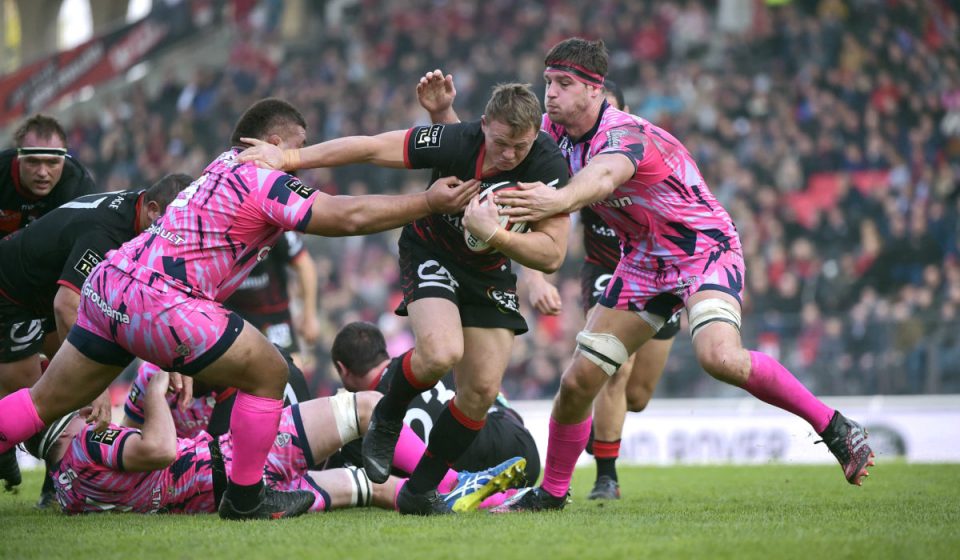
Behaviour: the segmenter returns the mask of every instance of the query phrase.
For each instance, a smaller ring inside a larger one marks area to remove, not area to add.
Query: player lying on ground
[[[66,513],[121,511],[144,513],[213,513],[232,469],[234,441],[228,433],[216,439],[203,431],[193,438],[177,438],[168,400],[168,373],[158,369],[150,381],[144,398],[144,422],[141,429],[112,425],[103,432],[96,432],[73,412],[27,441],[28,451],[57,465],[53,473],[58,500]],[[268,486],[278,489],[308,491],[314,498],[310,511],[326,511],[344,507],[372,505],[394,510],[396,495],[406,480],[392,476],[383,484],[372,484],[361,469],[351,468],[316,471],[310,469],[348,442],[361,437],[369,421],[370,413],[381,396],[376,392],[364,392],[308,401],[285,408],[263,472]],[[450,471],[445,479],[450,490],[447,505],[457,511],[475,510],[487,497],[520,483],[524,460],[517,457],[482,473],[457,473]],[[411,461],[422,453],[426,446],[410,431],[405,429],[397,455],[399,468],[412,470]]]
[[[384,393],[394,377],[402,372],[402,357],[391,358],[387,352],[387,345],[382,333],[376,325],[365,322],[353,322],[343,327],[337,334],[331,347],[331,358],[345,389],[354,392],[373,390]],[[456,470],[477,471],[485,469],[488,465],[497,464],[516,456],[526,458],[525,480],[527,484],[535,484],[540,475],[540,457],[535,441],[517,411],[511,407],[503,395],[499,395],[488,411],[486,422],[475,440],[451,467]],[[420,394],[410,402],[403,420],[422,439],[428,441],[432,428],[455,394],[450,379],[445,378],[432,388]],[[329,460],[328,465],[342,466],[346,464],[362,465],[360,442],[351,442]]]

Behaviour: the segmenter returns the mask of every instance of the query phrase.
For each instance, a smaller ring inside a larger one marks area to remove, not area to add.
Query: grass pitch
[[[129,514],[70,516],[32,509],[41,485],[39,471],[26,472],[19,495],[0,493],[0,559],[30,558],[157,559],[203,558],[354,559],[430,559],[463,558],[543,560],[613,558],[718,558],[809,559],[960,558],[960,465],[914,465],[881,462],[861,489],[847,485],[838,466],[805,466],[620,468],[622,501],[599,503],[585,500],[594,478],[592,469],[578,469],[574,482],[574,500],[564,512],[494,516],[481,513],[440,518],[411,518],[380,510],[347,510],[278,522],[222,522],[214,516],[144,516]]]

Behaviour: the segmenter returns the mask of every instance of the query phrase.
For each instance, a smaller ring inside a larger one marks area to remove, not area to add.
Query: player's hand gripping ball
[[[469,249],[478,253],[488,253],[494,250],[490,245],[483,240],[473,235],[468,229],[464,228],[464,235],[466,244]],[[492,197],[497,192],[508,190],[513,190],[519,188],[516,182],[505,181],[490,185],[482,191],[479,196],[479,200],[482,204],[488,197]],[[500,216],[500,226],[505,229],[517,233],[525,233],[528,229],[528,225],[526,221],[511,221],[508,216]],[[502,205],[498,205],[498,210],[505,207]]]

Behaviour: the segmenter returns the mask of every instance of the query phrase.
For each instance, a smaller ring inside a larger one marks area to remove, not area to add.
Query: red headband
[[[591,85],[602,86],[604,82],[604,76],[600,75],[570,61],[557,61],[547,66],[548,70],[563,72],[568,74],[582,82]]]

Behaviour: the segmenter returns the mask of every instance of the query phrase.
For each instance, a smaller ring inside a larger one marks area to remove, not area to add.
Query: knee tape
[[[741,326],[741,319],[740,312],[734,305],[720,298],[710,298],[701,301],[692,306],[688,312],[691,334],[691,338],[695,337],[700,328],[712,322],[725,322],[731,324],[739,331]]]
[[[360,437],[359,421],[357,409],[356,393],[341,391],[329,399],[331,404],[335,422],[342,443],[345,444]]]
[[[614,335],[607,333],[595,333],[587,331],[582,331],[576,336],[577,347],[586,358],[600,367],[609,376],[614,375],[621,365],[628,359],[629,355],[623,343]]]

